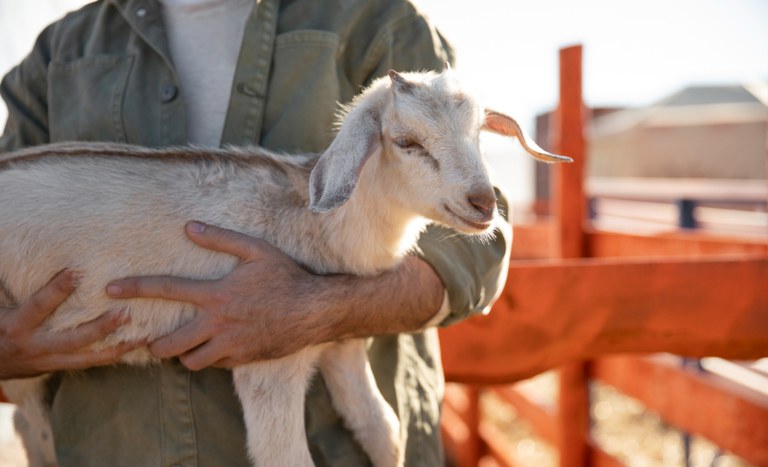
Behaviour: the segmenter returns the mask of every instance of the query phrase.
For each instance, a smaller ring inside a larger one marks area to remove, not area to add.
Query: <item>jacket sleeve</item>
[[[493,240],[481,240],[457,234],[442,227],[431,225],[420,238],[418,255],[428,262],[438,274],[446,288],[448,300],[448,313],[439,325],[451,324],[474,314],[489,312],[491,306],[502,291],[507,273],[512,237],[511,230],[507,217],[508,207],[506,199],[497,188],[500,219]],[[390,69],[401,71],[426,70],[441,70],[446,62],[453,63],[455,59],[453,49],[441,34],[421,14],[413,13],[394,23],[391,29],[380,34],[369,55],[368,69],[374,68],[370,79],[383,75]]]
[[[33,49],[27,57],[7,74],[0,83],[0,95],[4,101],[8,111],[8,116],[5,128],[0,139],[0,152],[7,152],[24,147],[49,143],[47,92],[47,69],[50,58],[49,37],[52,27],[48,27],[38,38]]]

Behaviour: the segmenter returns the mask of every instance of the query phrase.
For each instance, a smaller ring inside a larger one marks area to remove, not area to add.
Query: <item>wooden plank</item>
[[[677,358],[667,355],[648,358],[617,356],[601,359],[595,363],[592,374],[596,378],[616,387],[622,392],[641,401],[650,409],[657,412],[668,422],[686,431],[702,435],[724,449],[735,454],[756,465],[768,465],[768,398],[713,374],[682,369]]]
[[[445,373],[448,380],[492,384],[505,384],[526,378],[571,360],[586,359],[617,352],[669,352],[692,356],[717,356],[736,359],[756,359],[768,353],[768,257],[737,257],[704,259],[588,259],[568,260],[556,263],[528,261],[512,263],[504,292],[488,316],[477,317],[440,330]]]
[[[555,422],[555,408],[548,406],[542,406],[532,401],[512,386],[506,385],[504,386],[497,386],[492,389],[495,394],[504,401],[514,406],[520,418],[525,420],[536,434],[545,441],[553,445],[558,445],[558,434]]]
[[[661,233],[645,234],[588,229],[585,235],[585,239],[588,256],[595,257],[646,257],[675,256],[698,257],[716,255],[733,255],[737,254],[758,255],[768,255],[768,238],[750,238],[716,235],[710,233],[690,231],[684,232],[675,230]],[[514,226],[514,240],[512,250],[512,259],[541,259],[549,257],[554,239],[554,233],[546,220]]]
[[[552,243],[554,240],[554,230],[551,225],[551,222],[542,220],[521,225],[514,225],[513,230],[514,235],[511,252],[511,259],[539,259],[548,258],[554,250]]]
[[[553,445],[558,445],[557,438],[558,434],[555,422],[555,411],[553,407],[536,404],[526,397],[512,386],[506,385],[504,386],[497,386],[492,389],[494,393],[504,401],[514,406],[519,417],[525,421],[543,441]],[[589,443],[589,458],[591,467],[621,467],[622,465],[616,458],[607,453],[590,438]],[[492,429],[489,435],[484,434],[483,438],[491,453],[495,455],[501,464],[522,465],[515,462],[515,458],[498,439],[491,439],[492,436],[498,438]]]
[[[628,233],[601,231],[588,231],[586,238],[587,248],[590,256],[597,257],[645,257],[676,256],[699,257],[703,256],[744,254],[753,255],[768,255],[768,238],[759,239],[737,238],[693,232],[673,232],[650,235],[640,235]],[[515,235],[527,235],[531,232],[520,233],[522,229],[516,228]]]
[[[586,182],[586,191],[590,197],[605,197],[632,200],[663,201],[672,202],[681,199],[689,199],[697,201],[716,202],[732,202],[756,204],[765,204],[768,197],[768,184],[765,179],[743,180],[721,179],[658,178],[646,177],[612,177],[608,178],[598,177],[591,177]]]
[[[591,465],[590,450],[588,443],[590,426],[589,399],[589,389],[587,371],[589,364],[585,362],[566,363],[559,371],[560,381],[558,395],[558,408],[556,420],[559,441],[558,445],[559,457],[559,465],[565,467]]]
[[[569,164],[558,164],[553,167],[552,201],[553,207],[553,226],[555,230],[555,241],[552,245],[555,249],[552,256],[562,258],[572,258],[584,256],[584,231],[583,227],[586,217],[586,201],[583,184],[586,154],[586,142],[584,132],[585,110],[582,97],[582,47],[578,45],[561,49],[559,58],[560,66],[560,89],[559,106],[553,115],[554,121],[552,126],[552,146],[555,152],[573,157],[573,162]]]
[[[506,443],[503,433],[491,423],[482,423],[480,429],[483,439],[488,447],[489,454],[484,460],[488,457],[492,458],[493,462],[486,465],[491,465],[507,467],[524,466],[530,465],[519,458],[515,453],[512,446]],[[598,446],[590,440],[588,448],[590,456],[593,461],[589,467],[623,467],[623,465],[614,457],[604,451]],[[481,463],[482,467],[487,464]]]
[[[479,398],[481,389],[475,386],[448,385],[446,390],[443,402],[443,415],[441,423],[441,432],[450,453],[454,456],[457,463],[462,466],[476,466],[484,453],[484,446],[479,433],[480,415]]]
[[[559,57],[560,69],[559,83],[560,87],[559,105],[554,115],[554,147],[556,152],[569,155],[574,160],[572,164],[560,164],[553,169],[552,201],[553,205],[555,236],[553,257],[576,258],[584,256],[585,250],[584,224],[586,220],[586,198],[584,192],[584,176],[586,164],[585,111],[582,95],[582,46],[578,45],[560,49]],[[557,428],[559,432],[558,445],[561,466],[577,467],[588,465],[589,407],[585,363],[572,361],[561,368],[558,399]]]
[[[456,466],[466,466],[470,465],[468,459],[466,445],[470,435],[470,430],[466,423],[452,405],[444,400],[441,413],[441,421],[440,426],[442,439],[446,455]]]

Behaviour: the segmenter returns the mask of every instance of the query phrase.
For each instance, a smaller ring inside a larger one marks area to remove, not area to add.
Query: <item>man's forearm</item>
[[[348,338],[416,331],[421,328],[436,315],[444,299],[444,288],[440,279],[428,263],[415,256],[409,256],[395,269],[376,276],[364,277],[341,275],[322,278],[312,311],[314,323],[318,330],[317,339],[322,342]]]

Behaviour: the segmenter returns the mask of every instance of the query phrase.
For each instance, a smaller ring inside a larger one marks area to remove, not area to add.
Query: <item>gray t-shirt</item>
[[[161,0],[163,19],[165,23],[172,58],[185,99],[186,129],[189,144],[217,148],[220,144],[236,65],[241,46],[246,21],[254,4],[254,0]]]

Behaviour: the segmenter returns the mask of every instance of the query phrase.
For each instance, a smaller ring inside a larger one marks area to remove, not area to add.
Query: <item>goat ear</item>
[[[400,92],[405,93],[409,93],[413,91],[415,84],[409,81],[400,74],[393,70],[389,70],[388,75],[392,82],[394,89]]]
[[[315,212],[326,212],[336,209],[348,201],[354,189],[365,162],[377,151],[381,148],[381,139],[380,120],[378,114],[369,109],[355,108],[346,117],[339,132],[327,150],[322,154],[310,175],[310,202],[309,209]]]
[[[572,158],[565,156],[553,154],[546,151],[539,147],[533,139],[527,135],[513,118],[504,114],[486,108],[483,129],[506,136],[517,137],[521,144],[528,154],[537,159],[548,163],[559,162],[573,162]]]

